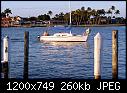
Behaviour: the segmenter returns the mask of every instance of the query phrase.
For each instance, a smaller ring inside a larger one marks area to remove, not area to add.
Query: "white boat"
[[[42,36],[38,36],[39,40],[43,42],[86,42],[88,38],[90,31],[89,27],[87,30],[86,28],[86,31],[82,34],[84,35],[75,35],[71,33],[71,30],[70,33],[61,32],[59,33],[55,33],[54,35],[50,35],[46,32],[44,32]],[[71,24],[71,10],[70,12],[70,26]]]
[[[38,37],[40,41],[45,42],[86,42],[88,38],[90,31],[89,27],[87,30],[86,28],[86,31],[82,34],[84,35],[74,35],[71,33],[66,33],[62,32],[56,33],[53,35],[48,35],[47,31],[46,33],[45,31],[44,34],[42,36]]]

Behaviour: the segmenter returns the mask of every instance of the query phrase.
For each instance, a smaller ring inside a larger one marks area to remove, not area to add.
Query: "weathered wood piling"
[[[94,38],[94,78],[96,79],[100,79],[101,77],[101,70],[100,65],[101,51],[101,37],[100,33],[97,33],[95,37]]]
[[[112,79],[118,79],[118,30],[113,30],[112,33]]]
[[[6,79],[8,78],[8,71],[9,73],[8,69],[9,71],[8,66],[8,37],[7,36],[3,38],[3,61],[1,62],[2,72],[3,78]]]
[[[24,79],[28,79],[28,63],[29,49],[29,32],[25,32],[24,35],[24,76],[23,74]]]

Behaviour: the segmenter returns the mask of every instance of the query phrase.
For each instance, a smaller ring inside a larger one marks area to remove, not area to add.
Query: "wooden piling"
[[[23,75],[24,79],[28,79],[28,62],[29,48],[29,32],[25,32],[24,35],[24,77]]]
[[[8,36],[4,37],[3,42],[3,62],[8,62],[8,37],[6,37]]]
[[[95,37],[94,38],[94,79],[100,79],[101,77],[101,76],[100,73],[101,75],[100,70],[100,62],[101,48],[101,37],[100,33],[97,33]]]
[[[118,30],[113,30],[112,33],[112,79],[118,79],[118,47],[117,49],[118,45]]]
[[[8,66],[8,62],[2,62],[2,75],[4,76],[1,76],[5,79],[8,79],[8,74],[9,70]]]
[[[4,79],[8,79],[8,71],[9,73],[8,68],[8,37],[7,36],[3,38],[3,61],[1,63],[2,70],[3,76]]]

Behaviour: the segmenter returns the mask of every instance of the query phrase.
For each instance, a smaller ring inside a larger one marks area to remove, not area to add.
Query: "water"
[[[126,52],[125,54],[126,48],[126,42],[125,38],[126,38],[125,26],[120,26],[118,27],[91,27],[91,33],[87,42],[85,43],[56,43],[42,43],[37,40],[37,36],[42,34],[47,28],[45,27],[25,28],[20,27],[14,28],[2,28],[1,39],[1,50],[2,48],[2,40],[6,35],[9,36],[9,78],[23,78],[24,54],[24,31],[29,31],[29,78],[33,79],[36,78],[44,78],[48,79],[57,78],[61,78],[82,79],[93,79],[94,77],[93,67],[94,63],[94,56],[93,52],[94,48],[94,37],[97,33],[98,31],[101,35],[103,40],[103,47],[101,55],[101,78],[104,79],[112,79],[112,30],[119,30],[118,37],[118,75],[119,79],[126,79]],[[80,27],[72,27],[72,32],[76,34],[82,34],[86,28]],[[52,30],[52,28],[48,31],[52,34],[60,31],[55,30]]]

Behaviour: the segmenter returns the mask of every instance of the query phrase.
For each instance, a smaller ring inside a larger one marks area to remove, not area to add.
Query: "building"
[[[20,26],[21,26],[21,17],[17,16],[15,17],[11,17],[11,26],[17,26],[15,27]]]
[[[8,18],[4,17],[3,19],[2,17],[1,23],[1,27],[7,27],[11,26],[11,18],[9,16]]]
[[[1,26],[3,27],[7,27],[18,26],[22,26],[20,25],[21,17],[17,16],[15,17],[3,17],[1,21]]]

